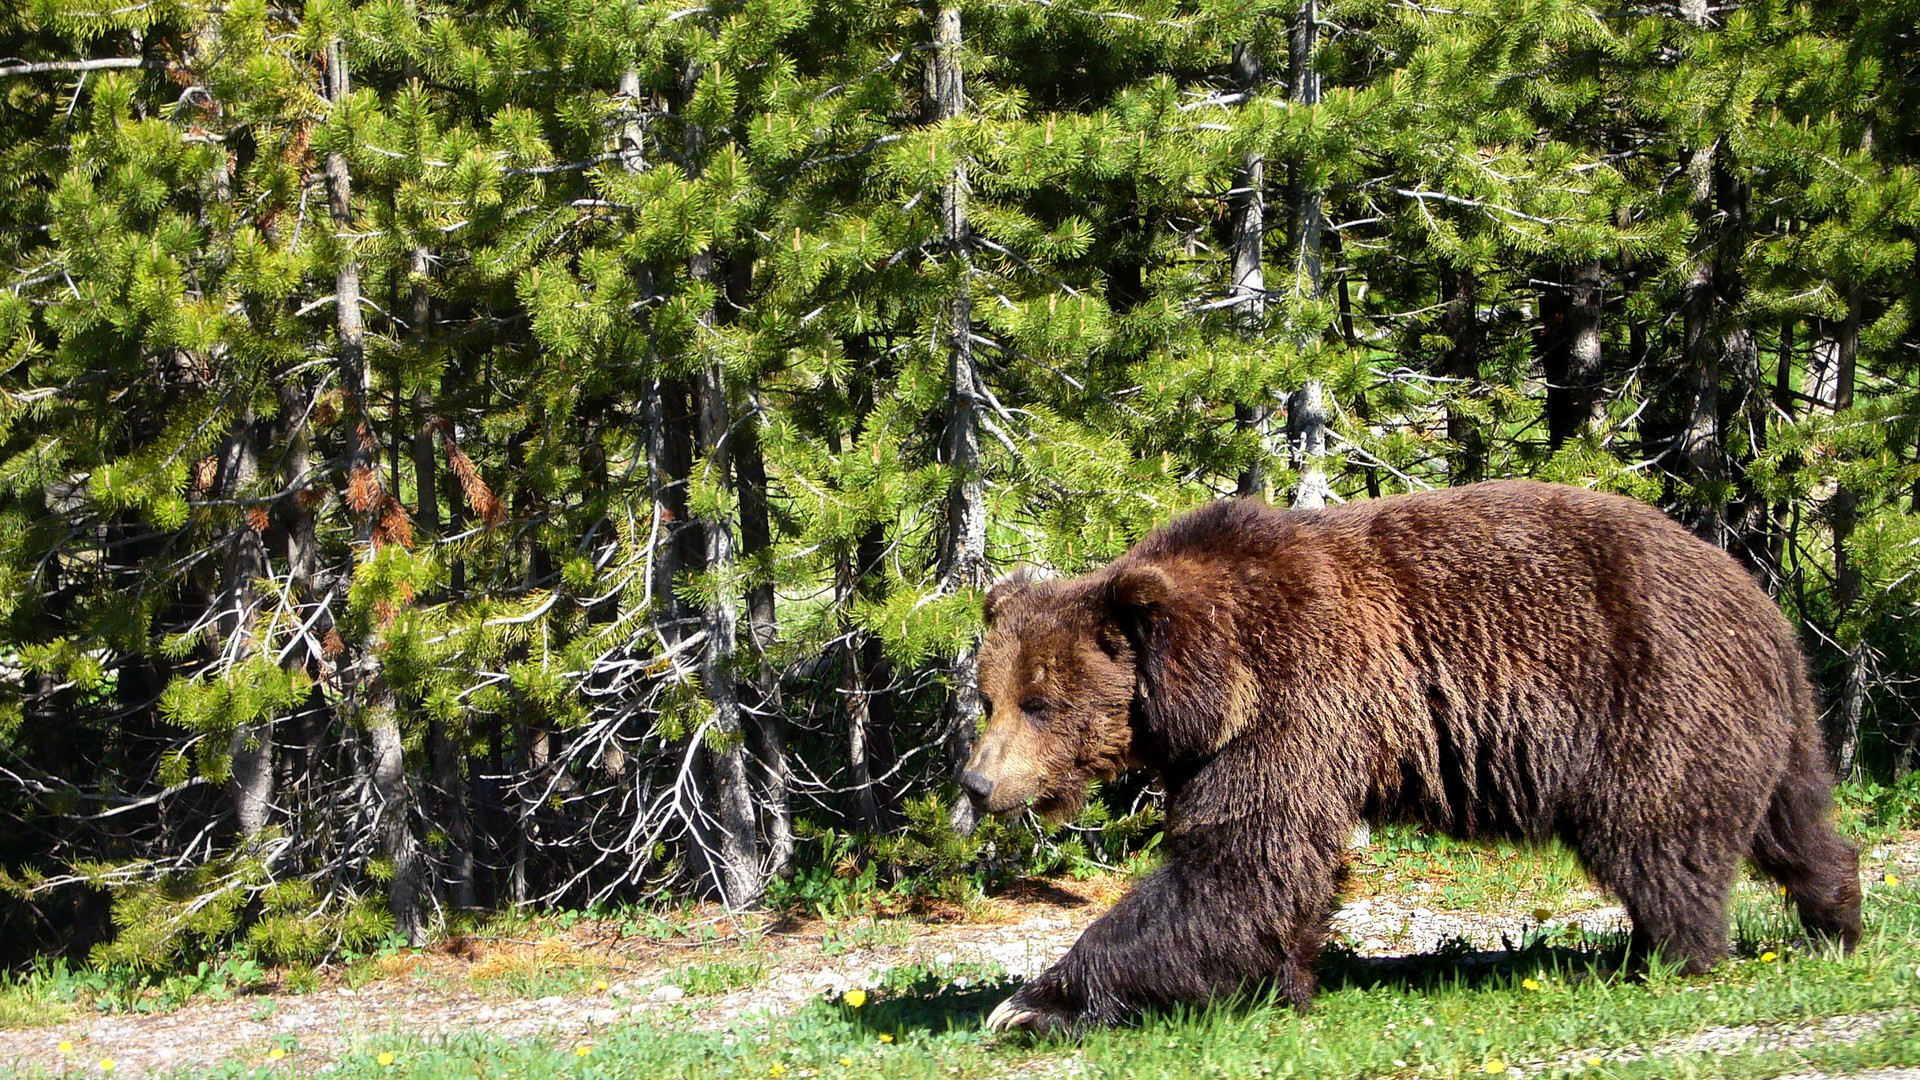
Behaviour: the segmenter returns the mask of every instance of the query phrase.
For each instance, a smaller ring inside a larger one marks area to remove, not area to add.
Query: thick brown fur
[[[979,670],[990,719],[965,779],[985,811],[1072,811],[1089,782],[1140,764],[1160,774],[1168,789],[1167,863],[1089,929],[1064,958],[1002,1006],[995,1025],[1049,1031],[1121,1022],[1148,1006],[1204,1001],[1253,983],[1275,983],[1290,1002],[1307,1005],[1347,837],[1359,821],[1403,821],[1461,838],[1565,842],[1624,904],[1634,924],[1633,946],[1702,972],[1725,953],[1728,893],[1743,856],[1784,885],[1809,932],[1851,947],[1861,930],[1856,853],[1831,828],[1828,771],[1803,658],[1790,625],[1738,564],[1652,509],[1625,498],[1533,482],[1497,482],[1295,513],[1244,500],[1215,503],[1168,524],[1101,571],[1068,581],[1009,581],[991,594]]]

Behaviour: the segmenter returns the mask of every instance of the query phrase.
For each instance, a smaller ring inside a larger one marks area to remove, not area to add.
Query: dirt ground
[[[958,921],[913,919],[868,923],[869,932],[848,934],[848,924],[778,923],[741,936],[719,919],[720,941],[692,947],[621,935],[617,927],[582,923],[563,936],[537,941],[462,937],[425,951],[383,960],[377,976],[355,987],[341,981],[302,995],[268,991],[163,1012],[85,1015],[48,1027],[0,1030],[0,1068],[32,1064],[56,1071],[69,1062],[115,1061],[114,1080],[136,1080],[156,1072],[233,1060],[265,1062],[274,1044],[296,1038],[304,1065],[325,1063],[358,1042],[390,1031],[414,1034],[485,1031],[504,1038],[544,1037],[565,1041],[614,1023],[650,1017],[696,1027],[721,1028],[750,1013],[792,1011],[814,998],[876,983],[888,968],[912,965],[994,965],[1017,977],[1041,971],[1070,946],[1083,928],[1126,890],[1123,878],[1025,882]],[[1364,957],[1419,954],[1457,937],[1489,950],[1524,937],[1532,917],[1435,910],[1416,882],[1389,891],[1357,896],[1334,917],[1334,935]],[[1603,1048],[1616,1057],[1746,1045],[1794,1045],[1800,1040],[1858,1039],[1881,1027],[1889,1016],[1833,1017],[1799,1028],[1715,1028],[1669,1046]],[[689,993],[676,983],[687,964],[763,965],[753,985],[715,994]],[[583,969],[594,973],[589,989],[569,994],[514,994],[504,976]],[[1863,877],[1893,873],[1920,879],[1920,838],[1863,852]],[[1624,912],[1597,894],[1548,922],[1605,931],[1624,926]],[[1876,1070],[1853,1080],[1920,1080],[1920,1070]]]

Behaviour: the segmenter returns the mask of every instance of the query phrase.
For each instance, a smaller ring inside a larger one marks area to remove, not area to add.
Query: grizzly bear
[[[1069,952],[993,1012],[989,1028],[1073,1032],[1127,1020],[1145,1007],[1198,1002],[1263,983],[1304,1009],[1349,836],[1360,822],[1405,822],[1466,840],[1563,841],[1631,916],[1630,955],[1660,954],[1694,974],[1724,955],[1729,892],[1742,855],[1785,887],[1810,935],[1851,948],[1862,932],[1856,853],[1830,825],[1830,778],[1804,660],[1788,622],[1737,562],[1652,509],[1627,498],[1535,482],[1494,482],[1305,511],[1281,511],[1253,501],[1218,501],[1163,526],[1104,569],[1072,580],[1005,579],[988,593],[978,675],[988,722],[960,780],[980,812],[1069,815],[1084,801],[1088,781],[1140,766],[1159,776],[1168,796],[1164,864],[1086,930]]]

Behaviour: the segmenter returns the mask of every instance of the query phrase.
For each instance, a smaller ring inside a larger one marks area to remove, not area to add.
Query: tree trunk
[[[943,591],[984,588],[986,581],[986,513],[980,453],[979,376],[974,359],[971,326],[971,236],[967,206],[969,187],[967,166],[963,157],[941,188],[942,241],[957,270],[954,292],[947,305],[943,338],[948,361],[948,396],[941,455],[954,476],[947,493],[937,573]],[[980,712],[976,646],[969,641],[952,654],[948,666],[950,689],[946,719],[948,768],[956,774],[971,754]],[[965,114],[961,12],[957,6],[941,5],[936,12],[932,58],[934,118],[940,122]],[[962,797],[952,805],[955,824],[970,824],[972,802]]]
[[[1489,453],[1487,439],[1472,411],[1458,402],[1483,397],[1480,385],[1481,344],[1485,333],[1478,316],[1478,280],[1471,270],[1442,267],[1440,271],[1440,297],[1444,309],[1443,326],[1450,343],[1442,359],[1442,374],[1457,381],[1449,390],[1455,400],[1447,406],[1447,438],[1455,448],[1450,467],[1453,484],[1465,484],[1485,479]]]
[[[1718,429],[1718,354],[1708,337],[1714,297],[1713,259],[1710,247],[1699,250],[1682,292],[1683,340],[1682,407],[1675,411],[1675,445],[1661,451],[1678,450],[1677,459],[1668,468],[1669,473],[1680,472],[1697,488],[1707,487],[1708,504],[1689,511],[1690,525],[1697,534],[1717,545],[1723,543],[1723,519],[1718,503],[1719,459]],[[1695,149],[1687,168],[1698,241],[1713,236],[1712,205],[1713,172],[1720,141]],[[1709,26],[1710,12],[1708,0],[1680,0],[1680,16],[1699,29]]]
[[[1326,449],[1327,416],[1325,410],[1322,383],[1318,380],[1312,380],[1290,396],[1288,428],[1295,466],[1301,475],[1292,505],[1301,509],[1319,509],[1325,507],[1331,492],[1324,468]]]
[[[774,583],[762,580],[751,586],[747,593],[748,642],[756,662],[752,706],[747,710],[759,765],[759,801],[766,820],[768,874],[783,880],[793,877],[795,844],[790,806],[791,780],[785,746],[786,735],[780,677],[770,658],[778,636]],[[735,461],[739,487],[742,553],[750,563],[770,557],[772,546],[769,505],[769,484],[757,416],[740,423]]]
[[[713,804],[710,813],[715,826],[720,870],[714,881],[728,907],[739,910],[757,904],[764,892],[751,780],[748,772],[740,700],[733,670],[739,608],[730,583],[736,572],[733,524],[721,516],[702,522],[705,570],[721,583],[703,614],[702,681],[712,710],[713,737],[707,740]],[[722,506],[734,504],[730,438],[731,412],[724,372],[718,357],[709,356],[703,364],[698,383],[698,436],[710,482],[722,491]],[[701,278],[697,256],[694,277]]]
[[[848,711],[847,744],[854,792],[862,820],[870,833],[879,833],[899,821],[897,787],[875,783],[876,765],[884,775],[896,764],[893,702],[885,686],[891,669],[880,642],[851,620],[848,613],[856,602],[879,603],[885,596],[882,562],[886,548],[885,528],[876,523],[864,532],[852,553],[836,559],[835,590],[836,606],[842,613],[840,625],[845,654],[842,688]]]
[[[1318,183],[1306,176],[1307,166],[1304,161],[1294,161],[1289,169],[1291,190],[1288,247],[1294,266],[1294,288],[1315,299],[1322,295],[1323,281],[1322,245],[1324,232],[1323,193]],[[1314,107],[1321,103],[1321,77],[1313,65],[1318,33],[1318,0],[1304,0],[1291,28],[1288,89],[1290,101],[1299,106]]]
[[[1831,739],[1837,777],[1850,779],[1857,767],[1866,697],[1864,642],[1856,640],[1851,646],[1843,644],[1850,635],[1844,626],[1862,597],[1861,571],[1846,547],[1857,526],[1859,493],[1844,483],[1837,487],[1829,505],[1835,567],[1835,624],[1833,638],[1842,650],[1841,665],[1844,673],[1840,693],[1834,707]],[[1839,331],[1834,388],[1834,412],[1837,420],[1845,417],[1853,405],[1860,331],[1863,319],[1864,291],[1857,283],[1847,290],[1847,315]]]
[[[738,684],[734,672],[739,606],[733,583],[736,576],[735,527],[723,508],[737,506],[732,450],[732,407],[724,367],[717,353],[706,344],[693,388],[697,445],[706,483],[720,492],[721,515],[698,521],[699,564],[719,586],[700,615],[704,635],[700,657],[700,677],[711,708],[711,735],[705,738],[706,780],[702,796],[707,805],[693,831],[700,840],[711,883],[729,909],[739,910],[759,904],[765,889]],[[714,250],[692,255],[687,272],[694,281],[715,283],[721,293],[699,319],[708,334],[723,321],[729,281]],[[685,159],[690,177],[700,177],[707,152],[708,133],[696,123],[683,126]],[[689,61],[681,77],[682,99],[690,101],[704,72],[699,61]]]
[[[1336,290],[1338,310],[1338,323],[1341,339],[1351,354],[1360,355],[1361,344],[1356,331],[1349,279],[1349,268],[1340,263],[1339,235],[1333,232],[1328,238],[1331,251],[1336,262]],[[1367,388],[1363,387],[1355,395],[1351,404],[1356,416],[1371,434],[1373,415],[1372,405]],[[1363,468],[1364,483],[1369,498],[1379,498],[1382,493],[1380,474],[1381,468],[1373,456],[1369,454],[1368,462]]]
[[[1557,282],[1540,292],[1541,354],[1546,382],[1546,410],[1551,448],[1558,451],[1568,439],[1601,426],[1605,419],[1605,401],[1602,383],[1602,307],[1603,267],[1597,259],[1574,268],[1559,268],[1553,272]]]
[[[1256,345],[1265,325],[1266,303],[1263,263],[1265,220],[1265,158],[1259,150],[1246,152],[1229,196],[1230,228],[1230,270],[1229,297],[1234,300],[1233,324],[1244,341]],[[1273,403],[1265,395],[1235,406],[1236,426],[1251,435],[1256,444],[1255,454],[1240,474],[1236,493],[1243,497],[1271,497],[1266,461],[1271,452]],[[1257,45],[1249,41],[1233,46],[1233,78],[1236,86],[1251,98],[1262,82],[1262,60]]]
[[[222,585],[218,600],[220,636],[232,667],[249,659],[258,651],[253,629],[259,606],[258,581],[269,574],[267,554],[260,531],[251,517],[243,517],[229,533]],[[230,790],[242,840],[252,840],[266,824],[273,799],[274,772],[273,719],[238,727],[230,739]],[[257,484],[260,462],[255,430],[250,411],[237,422],[224,454],[221,489],[229,499],[246,498]]]
[[[1717,216],[1724,234],[1716,249],[1716,338],[1719,351],[1719,372],[1729,392],[1720,401],[1719,429],[1722,433],[1719,449],[1728,479],[1726,517],[1727,550],[1756,574],[1765,572],[1767,539],[1770,523],[1764,499],[1755,491],[1751,476],[1753,462],[1765,449],[1765,436],[1770,410],[1761,369],[1757,337],[1748,322],[1744,257],[1751,229],[1752,199],[1751,185],[1721,170],[1716,183]],[[1728,439],[1728,432],[1745,432],[1744,439]]]
[[[1333,493],[1325,470],[1327,420],[1322,383],[1314,379],[1289,396],[1288,430],[1298,481],[1292,502],[1295,507],[1310,509],[1322,508]],[[1299,160],[1290,163],[1290,204],[1288,249],[1293,265],[1293,288],[1296,295],[1317,299],[1323,294],[1323,194],[1318,183],[1307,177],[1307,162]],[[1321,78],[1313,65],[1318,33],[1318,0],[1305,0],[1290,27],[1288,97],[1294,104],[1311,108],[1321,102]],[[1311,335],[1301,334],[1303,345]]]
[[[462,764],[461,747],[444,723],[430,719],[426,728],[433,788],[440,809],[437,819],[444,823],[447,849],[443,874],[455,908],[476,908],[472,827],[468,809],[468,787]],[[423,389],[415,398],[416,432],[411,453],[417,504],[415,526],[427,536],[438,539],[443,533],[437,473],[433,400]],[[431,271],[431,254],[426,247],[415,247],[411,256],[409,303],[412,343],[424,352],[431,333],[432,304],[427,280]]]
[[[1696,231],[1695,258],[1682,291],[1683,354],[1681,426],[1676,466],[1694,494],[1686,516],[1694,532],[1755,566],[1757,540],[1753,535],[1760,513],[1738,490],[1745,476],[1735,477],[1726,431],[1744,417],[1749,423],[1759,402],[1750,395],[1759,381],[1757,352],[1740,310],[1744,296],[1738,262],[1744,249],[1749,200],[1746,187],[1730,175],[1724,138],[1695,151],[1687,166]]]
[[[336,696],[345,706],[348,720],[368,729],[373,754],[371,770],[378,840],[391,869],[387,893],[397,932],[414,946],[425,942],[424,865],[412,828],[413,790],[406,768],[394,697],[375,658],[378,630],[371,640],[347,646],[335,667]],[[378,449],[367,404],[369,385],[360,307],[362,298],[359,261],[345,239],[335,280],[336,335],[338,382],[347,399],[347,502],[356,515],[355,548],[370,556],[392,507],[379,477]],[[345,153],[337,147],[328,151],[325,167],[330,216],[338,237],[353,229],[351,178]],[[327,96],[333,109],[343,108],[350,88],[345,42],[336,37],[329,44],[327,59]],[[352,574],[343,572],[336,587],[343,601]]]
[[[1794,353],[1795,323],[1791,317],[1781,319],[1779,328],[1777,361],[1772,401],[1777,414],[1790,423],[1795,419],[1796,402],[1792,381]],[[1777,594],[1785,584],[1787,573],[1787,542],[1794,499],[1790,496],[1773,505],[1767,544],[1767,560],[1773,591]],[[1800,464],[1797,459],[1782,464],[1783,472],[1798,471]]]
[[[1710,249],[1697,251],[1682,294],[1684,423],[1680,435],[1680,462],[1689,481],[1696,487],[1695,504],[1688,513],[1693,530],[1710,542],[1723,547],[1726,541],[1722,485],[1725,480],[1719,426],[1719,351],[1712,332],[1716,295],[1713,254]],[[1696,151],[1688,169],[1692,185],[1698,237],[1711,236],[1713,162],[1719,148],[1717,143]]]

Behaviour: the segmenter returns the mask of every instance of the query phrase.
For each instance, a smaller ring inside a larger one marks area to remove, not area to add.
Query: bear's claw
[[[1031,1027],[1039,1018],[1037,1013],[1016,1004],[1016,998],[1010,998],[998,1005],[989,1016],[986,1022],[986,1029],[991,1032],[1007,1032]]]

